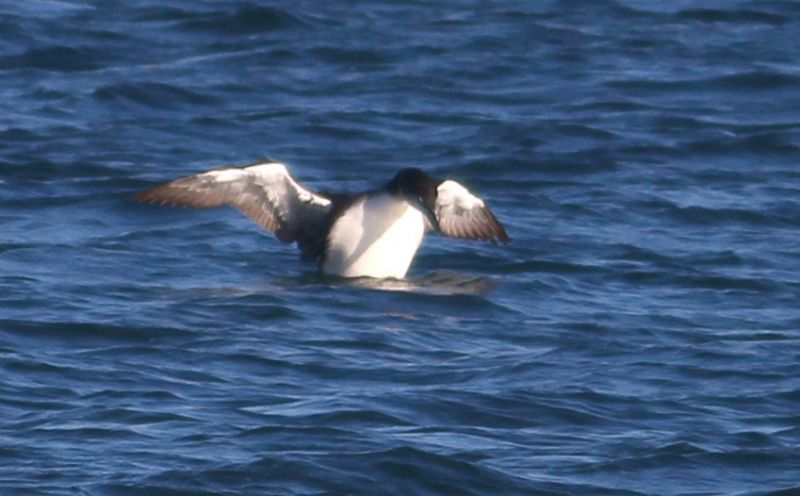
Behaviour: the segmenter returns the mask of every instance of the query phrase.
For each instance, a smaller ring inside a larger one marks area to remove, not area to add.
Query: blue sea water
[[[789,1],[697,1],[361,2],[157,0],[106,1],[28,0],[0,2],[0,489],[3,495],[528,494],[577,495],[800,495],[800,3]],[[400,167],[415,166],[461,181],[490,204],[515,241],[506,247],[429,236],[406,281],[340,283],[322,279],[298,255],[231,209],[192,211],[135,204],[130,195],[154,184],[215,167],[253,163],[267,157],[282,160],[307,187],[354,191],[382,184]]]

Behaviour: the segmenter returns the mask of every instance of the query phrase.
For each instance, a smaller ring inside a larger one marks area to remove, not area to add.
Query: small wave
[[[758,90],[774,90],[795,88],[800,85],[800,76],[774,71],[761,70],[757,71],[743,72],[707,78],[667,80],[637,79],[607,81],[605,84],[615,89],[630,91],[640,90],[645,91],[714,91],[747,92]]]
[[[271,425],[264,425],[243,430],[234,435],[238,438],[251,439],[263,439],[274,440],[274,436],[278,435],[287,436],[324,436],[330,438],[331,442],[337,442],[338,439],[348,439],[352,437],[352,431],[348,429],[342,429],[333,427],[312,425],[308,426],[300,425],[273,424]]]
[[[139,21],[149,22],[170,21],[183,21],[194,18],[198,15],[193,11],[176,7],[159,5],[160,6],[149,6],[140,8],[136,10],[135,18]]]
[[[91,48],[83,47],[57,46],[29,49],[20,54],[0,57],[0,70],[9,69],[24,69],[28,68],[62,72],[76,72],[97,70],[105,66],[107,62],[105,53]]]
[[[356,64],[360,69],[364,70],[366,66],[387,64],[393,61],[390,51],[384,49],[380,50],[374,49],[352,49],[328,47],[317,47],[309,50],[310,55],[323,61],[330,63],[351,65]]]
[[[661,446],[655,449],[654,455],[664,455],[671,456],[669,455],[687,456],[710,453],[710,451],[699,446],[685,441],[678,441]]]
[[[247,34],[272,31],[297,27],[307,25],[301,19],[279,8],[263,6],[252,4],[247,4],[232,11],[216,11],[199,14],[189,14],[193,19],[181,21],[180,26],[185,29],[220,32],[227,34]],[[180,16],[180,12],[173,10],[165,13],[174,19]]]
[[[790,19],[783,15],[756,10],[748,9],[711,9],[699,8],[679,11],[673,15],[678,20],[696,21],[706,23],[754,24],[766,24],[776,26],[780,26],[788,22]]]
[[[314,425],[327,425],[344,426],[351,425],[359,428],[366,427],[390,427],[407,426],[414,425],[395,416],[373,410],[360,410],[350,409],[332,411],[310,415],[306,418]]]
[[[148,342],[153,339],[162,339],[169,336],[176,336],[185,335],[188,331],[176,328],[156,327],[133,327],[96,323],[60,322],[42,322],[2,319],[0,323],[5,333],[13,333],[20,338],[49,339],[56,341],[64,341],[74,345],[89,343],[96,345],[100,343],[133,342]]]
[[[789,459],[793,456],[794,452],[788,452],[781,450],[745,449],[739,449],[716,453],[711,453],[705,457],[709,461],[731,465],[743,468],[755,468],[759,466],[764,466],[784,464]]]
[[[800,153],[800,145],[794,142],[794,136],[782,133],[770,132],[736,137],[725,136],[696,140],[682,146],[685,152],[695,152],[699,154],[710,154],[717,155],[727,153],[744,153],[777,156],[783,155],[796,156]]]
[[[283,444],[284,448],[280,453],[271,453],[254,461],[224,464],[217,463],[202,469],[197,468],[165,469],[156,474],[134,482],[106,482],[98,487],[102,494],[130,494],[136,488],[134,494],[212,494],[225,493],[235,483],[247,494],[260,494],[285,493],[288,488],[296,489],[290,493],[315,494],[385,494],[387,487],[396,488],[411,494],[440,494],[454,491],[466,495],[495,494],[571,494],[566,490],[555,492],[549,490],[543,491],[544,486],[471,461],[463,456],[438,454],[432,451],[403,446],[380,449],[359,441],[360,433],[352,432],[350,441],[325,451],[293,452],[290,444]]]
[[[699,224],[712,224],[724,222],[733,222],[757,225],[763,225],[771,220],[768,216],[756,211],[742,208],[712,208],[700,206],[688,206],[682,207],[676,206],[671,213],[677,218],[688,223]]]
[[[291,404],[265,408],[248,408],[247,411],[257,413],[266,417],[279,418],[283,421],[290,420],[295,428],[301,425],[313,428],[343,429],[348,426],[356,429],[367,428],[380,428],[403,427],[414,425],[400,418],[376,410],[360,409],[336,409],[327,404],[323,410],[311,404],[308,411],[304,405]],[[252,435],[252,431],[241,435]]]
[[[375,132],[360,126],[346,126],[339,123],[335,125],[315,123],[301,125],[294,128],[299,132],[311,135],[328,137],[343,141],[348,140],[354,141],[368,139],[377,139]]]
[[[8,128],[0,132],[0,142],[18,143],[21,142],[32,142],[44,139],[41,135],[26,129],[13,127],[14,128]]]
[[[94,91],[94,96],[100,100],[115,102],[131,102],[153,108],[171,108],[181,104],[202,105],[210,105],[218,102],[215,97],[172,85],[154,82],[126,82],[102,86]]]
[[[748,370],[744,370],[731,367],[723,368],[718,367],[712,368],[706,365],[682,364],[674,368],[677,372],[684,375],[689,378],[702,380],[723,379],[730,380],[734,378],[737,380],[759,381],[765,384],[769,384],[787,379],[784,374],[776,372],[763,372]],[[732,402],[740,404],[748,399],[743,397],[730,398]],[[760,397],[752,401],[759,403],[763,401]]]
[[[513,274],[518,273],[541,273],[564,274],[575,274],[598,273],[603,271],[601,267],[574,263],[560,262],[541,260],[528,260],[528,261],[497,265],[496,270],[501,273]]]
[[[681,206],[662,197],[634,202],[634,206],[643,210],[669,216],[674,220],[683,223],[697,225],[708,225],[741,224],[761,227],[768,226],[779,227],[800,226],[800,218],[796,218],[791,208],[787,208],[783,212],[780,205],[766,210],[760,210],[732,207],[722,207],[714,208],[706,206],[694,205]]]
[[[411,493],[418,494],[438,493],[445,489],[459,488],[458,492],[465,494],[515,494],[531,483],[502,472],[493,470],[458,457],[443,455],[430,451],[412,447],[401,446],[383,450],[343,456],[348,465],[369,466],[372,473],[382,474],[383,478],[403,484]]]
[[[600,174],[617,169],[618,165],[611,157],[605,157],[602,151],[596,150],[584,150],[579,152],[567,153],[561,153],[556,155],[504,156],[499,156],[488,159],[479,159],[466,163],[467,167],[478,176],[495,177],[499,174],[513,176],[516,172],[527,176],[531,173],[565,175],[563,176]],[[498,164],[502,164],[502,168],[498,168]]]
[[[800,484],[795,486],[787,486],[781,489],[759,492],[750,493],[742,496],[797,496],[800,492]]]
[[[102,389],[97,391],[92,391],[80,397],[85,400],[96,400],[101,403],[109,403],[114,400],[125,399],[129,399],[133,396],[144,401],[154,401],[162,403],[173,400],[185,400],[182,396],[170,391],[154,389],[150,390],[138,390],[134,392],[126,390],[106,389]],[[104,351],[104,356],[109,356]]]
[[[596,472],[615,472],[622,471],[626,472],[651,468],[658,468],[666,466],[677,466],[688,463],[692,463],[696,457],[711,453],[697,445],[683,441],[679,441],[654,448],[638,456],[619,458],[611,460],[587,464],[579,467],[577,471]]]
[[[31,429],[29,435],[34,436],[41,436],[47,438],[48,442],[67,441],[73,441],[88,442],[95,441],[99,442],[114,439],[118,440],[121,439],[129,440],[140,439],[146,439],[148,436],[130,429],[117,426],[112,427],[114,428],[77,426],[74,427],[62,425],[58,427],[43,427]]]
[[[620,244],[613,247],[619,252],[612,258],[619,260],[652,264],[664,267],[674,268],[678,265],[675,260],[665,254],[634,245],[626,244]]]
[[[800,85],[800,76],[773,71],[766,71],[762,70],[733,74],[710,79],[707,84],[712,88],[716,88],[747,91],[754,90],[764,90],[788,88],[792,88]]]
[[[621,19],[641,22],[644,20],[654,20],[662,17],[662,14],[647,10],[635,8],[629,4],[634,2],[623,2],[611,0],[596,0],[591,2],[587,2],[580,0],[562,0],[556,4],[558,7],[558,12],[565,12],[577,14],[582,14],[590,17],[595,20],[600,19]]]
[[[748,331],[730,331],[720,334],[720,339],[726,341],[764,342],[785,341],[790,341],[795,338],[790,333],[774,331]]]
[[[102,423],[110,423],[137,426],[142,425],[157,424],[167,422],[198,422],[197,418],[182,414],[156,410],[145,410],[123,407],[117,407],[113,408],[102,408],[85,416],[83,420],[90,424],[93,422]]]
[[[784,400],[793,402],[800,403],[800,388],[795,389],[776,393],[776,396]],[[800,427],[797,428],[798,432],[796,433],[800,434]],[[793,333],[793,337],[790,339],[796,339]]]
[[[638,270],[636,271],[628,271],[621,274],[622,279],[631,283],[673,286],[677,284],[684,287],[695,289],[705,289],[717,291],[745,291],[759,293],[768,293],[778,291],[780,286],[771,280],[758,278],[731,277],[711,274],[705,275],[681,275],[668,273],[661,271],[650,271]]]
[[[574,137],[601,140],[612,140],[618,137],[615,133],[591,126],[579,124],[568,124],[557,124],[552,128],[558,131],[569,137]]]
[[[574,111],[588,111],[611,112],[633,112],[650,110],[654,107],[642,103],[626,100],[609,100],[607,101],[601,101],[576,104],[571,105],[569,108]]]

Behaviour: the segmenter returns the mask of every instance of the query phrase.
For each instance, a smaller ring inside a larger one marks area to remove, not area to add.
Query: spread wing
[[[495,243],[499,241],[505,243],[510,242],[510,238],[496,217],[481,199],[473,195],[465,188],[457,182],[450,180],[444,180],[437,188],[437,196],[435,206],[435,213],[441,233],[454,238],[477,239],[488,241]]]
[[[136,201],[165,205],[199,208],[208,208],[226,205],[235,207],[280,240],[287,243],[296,242],[302,244],[318,233],[331,206],[330,199],[305,189],[292,178],[282,163],[264,163],[243,168],[224,168],[182,178],[142,192],[134,196]]]

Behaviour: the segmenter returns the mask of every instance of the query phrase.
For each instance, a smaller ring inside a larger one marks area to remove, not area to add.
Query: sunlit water
[[[0,493],[17,495],[332,494],[796,494],[800,470],[800,251],[800,3],[776,1],[726,2],[270,2],[153,1],[94,2],[36,1],[0,3],[0,475]],[[337,280],[321,277],[295,253],[232,210],[192,211],[134,204],[130,195],[153,184],[214,167],[253,163],[265,157],[280,159],[310,188],[354,191],[382,184],[400,167],[415,166],[461,181],[490,204],[514,240],[508,247],[428,237],[406,281]]]

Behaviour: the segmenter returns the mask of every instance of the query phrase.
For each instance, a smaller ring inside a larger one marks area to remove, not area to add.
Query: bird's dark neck
[[[393,196],[400,196],[401,192],[399,182],[395,177],[393,179],[386,183],[383,189],[387,192]]]

